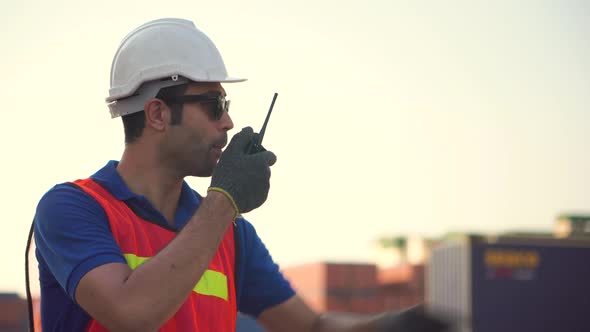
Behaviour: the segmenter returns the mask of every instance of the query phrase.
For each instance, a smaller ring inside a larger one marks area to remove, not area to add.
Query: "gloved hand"
[[[397,313],[388,313],[378,319],[377,327],[377,331],[382,332],[450,332],[454,330],[454,325],[450,318],[442,315],[435,315],[431,313],[428,313],[422,305],[418,305]]]
[[[253,132],[252,128],[246,127],[234,136],[222,154],[218,163],[213,172],[211,183],[208,191],[216,191],[224,193],[232,202],[236,211],[236,217],[242,213],[248,212],[262,205],[267,198],[270,187],[270,168],[276,161],[276,157],[271,151],[264,151],[252,154],[247,153],[247,147],[257,134]]]

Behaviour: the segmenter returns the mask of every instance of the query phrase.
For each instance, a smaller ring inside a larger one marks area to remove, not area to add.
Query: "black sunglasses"
[[[203,104],[207,106],[207,111],[211,119],[220,120],[224,112],[228,112],[229,110],[230,101],[225,99],[225,96],[220,95],[216,94],[206,93],[205,94],[193,95],[186,95],[162,98],[163,101],[169,104],[199,103]]]

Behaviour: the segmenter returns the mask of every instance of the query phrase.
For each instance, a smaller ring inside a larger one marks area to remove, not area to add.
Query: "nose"
[[[228,131],[234,128],[234,124],[228,112],[223,112],[221,119],[220,118],[219,123],[221,127],[224,131]]]

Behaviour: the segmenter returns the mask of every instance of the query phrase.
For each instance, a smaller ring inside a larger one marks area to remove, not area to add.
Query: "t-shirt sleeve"
[[[35,242],[39,256],[40,254],[57,281],[74,302],[75,290],[81,278],[89,271],[101,265],[115,262],[126,263],[125,259],[110,230],[106,214],[99,203],[79,188],[69,184],[62,184],[56,186],[46,193],[40,201],[37,207],[34,223]]]
[[[267,249],[257,234],[253,226],[247,220],[240,220],[242,236],[240,238],[244,241],[240,245],[242,252],[241,256],[244,261],[240,266],[242,267],[241,275],[242,281],[239,285],[240,296],[238,305],[239,311],[254,317],[258,317],[263,311],[267,309],[282,303],[292,297],[295,293],[289,283],[284,277],[280,271],[278,266],[273,260]]]

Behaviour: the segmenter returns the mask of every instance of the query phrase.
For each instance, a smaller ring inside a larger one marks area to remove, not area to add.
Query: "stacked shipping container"
[[[297,291],[312,308],[321,312],[328,312],[377,313],[386,310],[399,310],[423,302],[424,298],[424,270],[422,266],[403,265],[399,267],[379,271],[374,264],[324,263],[316,263],[285,269],[283,272]]]
[[[435,250],[432,257],[428,275],[427,299],[430,304],[442,310],[453,312],[463,321],[462,332],[525,332],[529,331],[562,332],[590,331],[590,316],[587,311],[590,306],[590,263],[590,240],[579,240],[546,238],[502,237],[489,240],[481,237],[468,237],[463,242]]]

